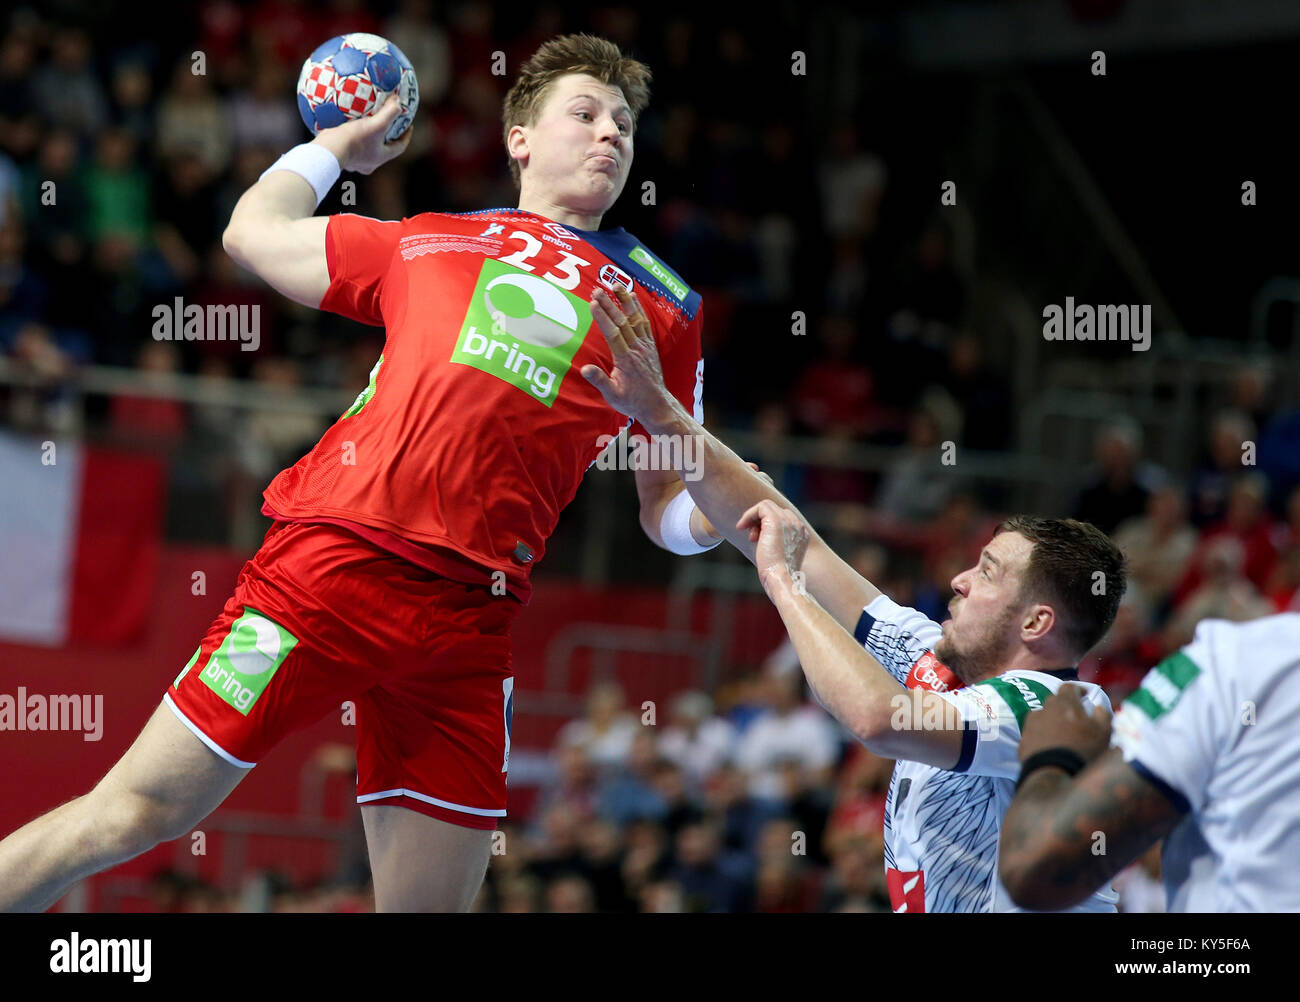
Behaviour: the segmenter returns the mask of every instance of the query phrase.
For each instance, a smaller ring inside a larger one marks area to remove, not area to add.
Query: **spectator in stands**
[[[1241,545],[1243,575],[1259,590],[1266,588],[1277,557],[1270,516],[1265,506],[1267,483],[1260,474],[1243,474],[1232,485],[1223,519],[1203,531],[1200,542],[1175,593],[1175,601],[1180,602],[1198,588],[1206,576],[1205,564],[1208,554],[1217,541],[1226,537],[1234,539]]]
[[[1207,442],[1207,455],[1191,479],[1189,498],[1189,513],[1192,524],[1199,528],[1221,521],[1225,514],[1232,485],[1246,470],[1244,459],[1248,442],[1255,442],[1257,428],[1248,416],[1238,410],[1224,410],[1216,414],[1211,424]]]
[[[783,804],[787,792],[783,772],[784,762],[795,761],[809,772],[813,783],[826,783],[839,756],[840,734],[821,709],[803,701],[803,679],[798,673],[766,674],[763,685],[768,711],[746,730],[737,749],[736,762],[749,775],[751,796]]]
[[[749,894],[748,872],[744,861],[722,850],[719,827],[713,820],[701,819],[682,827],[675,840],[675,861],[667,873],[668,878],[682,888],[686,912],[720,913],[747,910]]]
[[[113,70],[111,83],[112,97],[112,122],[131,137],[137,149],[146,150],[151,148],[155,138],[155,119],[153,107],[153,87],[149,69],[143,62],[135,60],[123,60]]]
[[[118,127],[109,127],[99,133],[94,162],[86,174],[86,192],[88,200],[88,237],[93,243],[110,237],[120,237],[141,251],[149,242],[151,216],[149,176],[137,163],[134,141],[129,133]]]
[[[38,125],[39,115],[34,89],[33,70],[37,61],[37,50],[34,41],[18,30],[9,30],[0,41],[0,91],[7,97],[0,109],[0,146],[16,158],[21,159],[35,149],[39,133],[50,126],[48,122]]]
[[[834,805],[826,826],[822,848],[827,857],[833,857],[845,842],[860,838],[878,836],[883,828],[887,792],[894,762],[871,753],[855,742],[850,748],[836,780]]]
[[[25,235],[21,220],[11,217],[8,223],[0,227],[0,350],[11,350],[14,338],[21,328],[32,323],[40,323],[45,319],[49,298],[49,286],[39,273],[27,263],[24,255]]]
[[[820,865],[824,860],[813,859],[810,851],[816,843],[816,837],[804,829],[796,817],[773,818],[764,826],[757,849],[752,911],[762,913],[803,913],[814,909],[821,892]]]
[[[1079,666],[1080,680],[1099,685],[1105,690],[1113,705],[1117,706],[1140,685],[1150,667],[1161,659],[1164,653],[1157,638],[1152,637],[1153,618],[1150,605],[1140,584],[1130,580],[1111,627],[1098,646],[1093,649]]]
[[[870,436],[884,416],[875,397],[875,376],[869,368],[854,357],[856,334],[853,322],[846,316],[833,315],[824,318],[817,330],[821,353],[804,370],[793,390],[792,407],[800,431],[822,438],[855,440]]]
[[[22,170],[22,205],[31,209],[24,214],[32,265],[48,282],[50,293],[50,310],[46,318],[52,323],[89,321],[96,311],[91,307],[93,298],[86,295],[89,272],[87,233],[88,203],[79,162],[76,137],[69,131],[54,129],[44,133],[36,159]]]
[[[120,395],[111,398],[110,419],[114,433],[134,442],[148,442],[173,448],[184,435],[188,424],[188,411],[184,405],[174,400],[155,397]],[[164,376],[176,373],[180,365],[180,354],[174,342],[150,340],[144,342],[138,351],[137,366],[140,371],[154,376]]]
[[[584,717],[570,722],[563,727],[556,738],[560,746],[582,745],[594,765],[599,769],[616,767],[625,762],[630,751],[633,739],[639,728],[637,719],[624,711],[624,692],[616,682],[594,684],[588,692]]]
[[[889,892],[884,877],[883,850],[883,837],[877,836],[873,838],[863,837],[844,842],[834,853],[831,873],[824,887],[818,910],[829,912],[891,912]]]
[[[1286,518],[1274,528],[1274,545],[1279,557],[1265,589],[1266,595],[1274,604],[1279,612],[1300,609],[1300,486],[1291,491],[1286,503]]]
[[[962,445],[966,449],[987,450],[1004,450],[1011,444],[1013,401],[1009,384],[997,372],[985,364],[981,341],[970,332],[961,332],[948,344],[947,363],[942,383],[961,411]]]
[[[1268,614],[1273,610],[1244,572],[1245,548],[1239,538],[1229,534],[1222,534],[1206,543],[1201,560],[1201,584],[1176,609],[1163,634],[1165,652],[1175,650],[1191,641],[1197,624],[1205,618],[1219,618],[1239,622],[1248,621]]]
[[[628,895],[624,886],[622,874],[623,841],[619,828],[608,822],[596,819],[580,827],[579,838],[584,866],[584,875],[591,887],[594,897],[596,911],[608,913],[629,912],[635,910],[635,903]]]
[[[692,690],[678,694],[671,704],[669,727],[665,728],[659,742],[659,753],[680,767],[691,784],[698,788],[710,773],[733,757],[737,738],[735,728],[723,718],[713,715],[713,702],[705,692]]]
[[[499,890],[497,911],[507,914],[537,913],[541,889],[541,883],[534,877],[523,875],[505,880]]]
[[[285,100],[285,95],[291,92],[296,83],[295,73],[281,63],[260,60],[251,66],[243,87],[229,99],[228,110],[234,152],[250,147],[262,147],[277,150],[290,148],[304,134],[304,128],[295,104]]]
[[[64,27],[55,31],[48,59],[39,61],[32,75],[32,97],[44,126],[69,130],[87,145],[108,122],[108,104],[103,86],[94,71],[90,36],[81,27]]]
[[[534,817],[542,817],[552,806],[563,805],[582,817],[592,816],[597,811],[601,795],[596,771],[590,759],[587,746],[581,743],[567,744],[558,741],[551,755],[555,765],[554,779],[541,794],[535,807]]]
[[[434,107],[443,100],[449,87],[452,62],[447,33],[433,18],[431,0],[401,0],[394,13],[385,24],[384,35],[395,43],[411,62],[419,84],[421,102]],[[524,60],[546,39],[542,38],[534,45],[524,51]],[[521,65],[521,60],[512,61],[512,65]],[[545,37],[561,33],[558,29]]]
[[[541,837],[536,841],[526,871],[546,883],[563,874],[581,874],[584,869],[580,837],[581,828],[590,820],[567,804],[558,803],[548,807],[541,816]]]
[[[595,895],[590,883],[582,877],[572,874],[566,874],[555,879],[548,884],[545,891],[546,911],[552,914],[564,914],[589,913],[595,910]]]
[[[635,820],[662,820],[668,812],[668,805],[655,788],[655,770],[659,760],[656,734],[650,729],[644,728],[634,733],[627,756],[621,764],[607,769],[598,789],[597,810],[599,816],[621,827]]]
[[[1163,612],[1175,588],[1183,577],[1197,547],[1197,534],[1187,520],[1183,493],[1176,485],[1166,484],[1152,491],[1144,514],[1125,520],[1117,529],[1113,538],[1127,560],[1130,586],[1136,585],[1155,610]]]
[[[629,896],[641,903],[644,911],[644,896],[648,887],[662,880],[671,862],[666,836],[662,828],[653,822],[639,822],[629,826],[624,833],[625,850],[622,861],[621,870],[624,886]]]
[[[942,464],[941,450],[944,442],[955,442],[960,436],[960,416],[947,393],[936,388],[927,393],[924,401],[913,412],[910,420],[905,452],[890,467],[882,480],[874,507],[880,516],[906,525],[928,522],[938,517],[955,485],[949,469]]]
[[[874,153],[862,149],[856,126],[850,122],[842,122],[832,128],[828,147],[820,169],[819,184],[822,201],[822,229],[831,239],[847,238],[854,241],[863,241],[876,231],[878,215],[888,176],[884,160]]]
[[[724,847],[729,850],[748,852],[756,845],[763,825],[779,811],[779,805],[752,797],[748,791],[748,777],[738,767],[728,764],[719,768],[708,777],[704,785],[704,809],[719,822]]]
[[[677,765],[666,759],[660,758],[655,763],[652,774],[655,790],[667,808],[660,822],[669,838],[674,838],[681,828],[698,820],[702,815],[701,807],[696,797],[687,789],[683,772]]]
[[[161,96],[157,117],[156,154],[161,160],[174,155],[192,153],[197,155],[211,177],[220,174],[230,163],[232,150],[228,107],[224,101],[213,93],[207,75],[194,73],[188,55],[177,63],[173,73],[171,85]]]
[[[1125,520],[1142,514],[1146,509],[1149,495],[1164,479],[1159,469],[1141,461],[1142,433],[1137,423],[1124,418],[1104,426],[1098,434],[1095,445],[1096,473],[1079,494],[1072,515],[1075,519],[1090,522],[1110,535]]]

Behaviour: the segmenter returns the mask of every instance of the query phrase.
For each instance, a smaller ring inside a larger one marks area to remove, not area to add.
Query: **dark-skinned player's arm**
[[[591,364],[584,366],[581,374],[598,388],[610,406],[638,420],[653,435],[697,436],[701,477],[684,485],[712,528],[753,562],[755,545],[747,532],[735,528],[742,514],[760,501],[771,500],[787,510],[795,507],[752,466],[699,424],[665,386],[650,325],[634,296],[619,290],[618,303],[600,288],[591,302],[594,316],[614,355],[614,368],[608,373]],[[839,624],[851,632],[856,626],[864,607],[882,593],[833,552],[814,531],[802,566],[808,590]],[[642,525],[647,524],[647,493],[642,493]],[[661,490],[679,490],[665,479]],[[706,542],[709,537],[696,535],[697,541]]]
[[[1066,748],[1078,754],[1088,765],[1073,778],[1063,767],[1041,766],[1025,777],[1003,819],[999,852],[999,876],[1016,905],[1035,910],[1064,910],[1082,902],[1171,831],[1184,816],[1165,793],[1126,762],[1119,748],[1109,748],[1112,719],[1104,707],[1096,707],[1090,716],[1082,704],[1079,687],[1066,684],[1045,702],[1042,710],[1027,715],[1019,752],[1020,762],[1045,749]],[[1098,852],[1099,837],[1104,837],[1104,852]]]
[[[761,584],[780,614],[798,655],[800,665],[818,702],[872,752],[886,758],[905,759],[952,770],[960,761],[966,727],[959,710],[934,692],[906,689],[802,587],[799,574],[813,533],[801,515],[765,499],[743,514],[737,526],[748,535],[754,548],[754,560]]]

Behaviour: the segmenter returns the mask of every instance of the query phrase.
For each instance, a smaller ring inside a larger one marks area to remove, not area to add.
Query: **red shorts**
[[[506,780],[513,709],[513,683],[509,629],[522,606],[513,596],[439,577],[337,526],[274,522],[258,552],[242,568],[233,595],[163,699],[181,721],[218,755],[235,765],[251,767],[284,736],[310,725],[348,700],[355,704],[358,802],[400,805],[460,826],[492,830],[506,813]]]

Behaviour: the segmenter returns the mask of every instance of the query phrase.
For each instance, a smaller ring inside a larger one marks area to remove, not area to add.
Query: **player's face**
[[[1019,594],[1022,574],[1028,562],[1033,543],[1017,532],[1004,532],[997,535],[984,547],[976,564],[954,577],[951,584],[955,595],[948,605],[952,616],[942,624],[942,638],[933,653],[964,680],[997,670],[1000,661],[1013,650],[1018,640],[1021,612]]]
[[[527,167],[520,180],[532,196],[540,196],[569,209],[596,214],[604,213],[614,204],[626,183],[633,157],[632,116],[620,88],[608,85],[587,74],[571,74],[555,80],[535,123],[532,127],[521,127],[524,138],[518,149],[527,155]]]

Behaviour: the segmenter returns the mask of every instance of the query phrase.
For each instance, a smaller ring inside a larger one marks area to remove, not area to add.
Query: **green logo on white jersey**
[[[245,716],[266,688],[273,676],[297,642],[296,638],[256,610],[246,607],[244,615],[234,621],[229,632],[198,677],[233,708]]]
[[[477,368],[514,386],[549,407],[554,403],[573,359],[593,322],[588,303],[546,280],[496,259],[485,258],[451,361]]]

